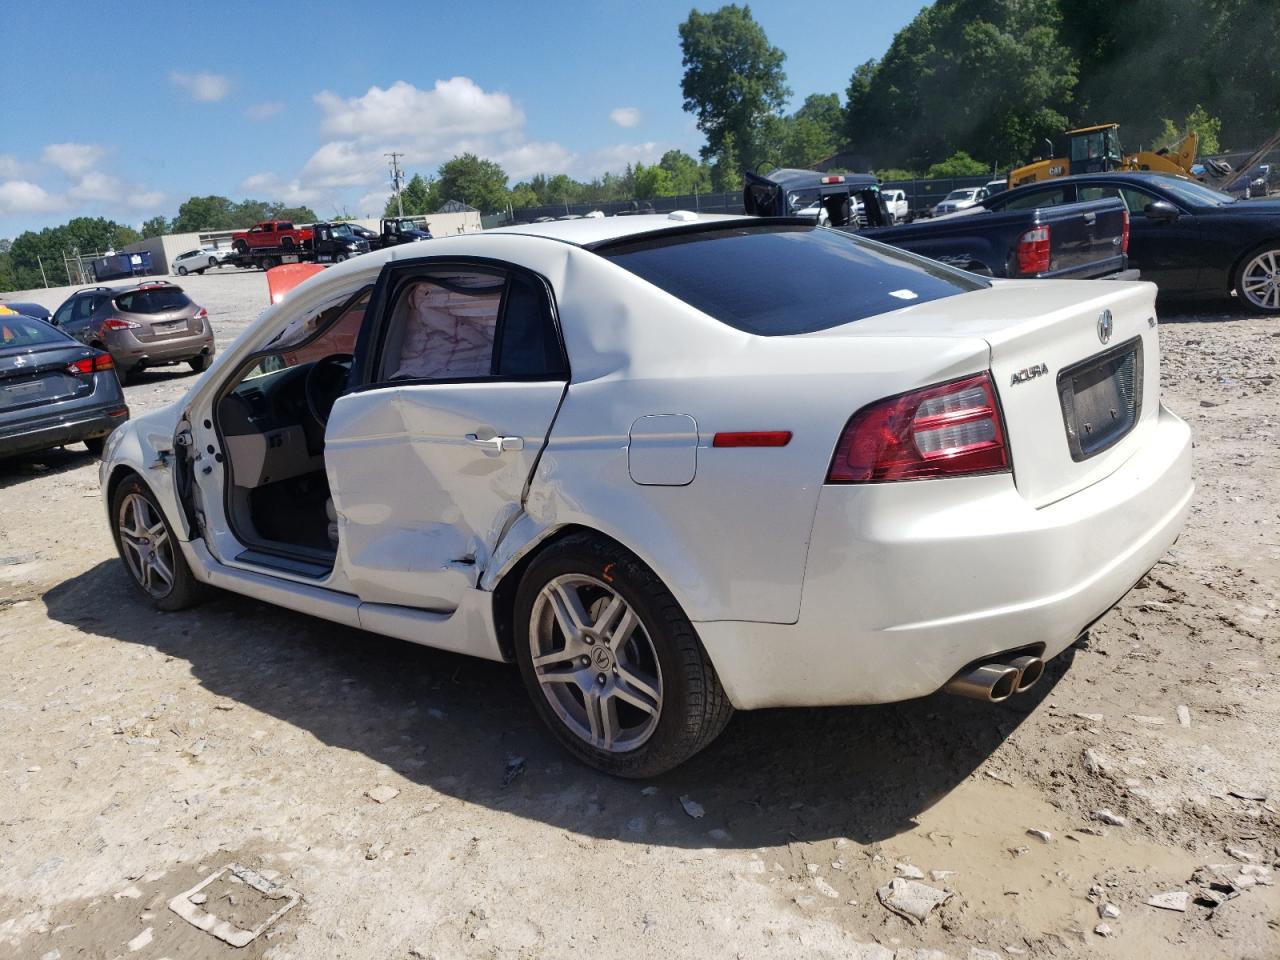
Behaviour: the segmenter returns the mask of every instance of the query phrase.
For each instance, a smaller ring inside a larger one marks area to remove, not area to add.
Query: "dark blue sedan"
[[[3,301],[0,305],[23,315],[48,322],[52,315],[49,309],[39,304],[33,302]]]
[[[1238,199],[1185,177],[1165,173],[1117,172],[1069,176],[1016,188],[985,200],[981,206],[996,210],[1038,207],[1117,196],[1124,201],[1132,219],[1128,263],[1141,271],[1142,279],[1156,281],[1162,296],[1181,298],[1216,298],[1234,294],[1253,312],[1280,315],[1280,200]]]
[[[130,416],[110,353],[86,346],[45,322],[14,313],[0,313],[0,457],[33,452],[82,441],[94,455],[101,455],[107,435]]]

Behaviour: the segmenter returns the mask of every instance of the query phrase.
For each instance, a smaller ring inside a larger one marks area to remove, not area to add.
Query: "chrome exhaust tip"
[[[1030,690],[1040,679],[1044,671],[1044,662],[1041,658],[1034,656],[1021,656],[1010,661],[1009,666],[1019,671],[1019,675],[1014,692],[1020,694]]]
[[[984,664],[961,672],[954,677],[943,687],[944,691],[952,694],[994,703],[1006,700],[1017,691],[1021,673],[1016,667],[1000,664]]]

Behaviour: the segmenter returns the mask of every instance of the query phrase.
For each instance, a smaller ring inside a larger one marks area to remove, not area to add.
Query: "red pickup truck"
[[[232,239],[232,248],[237,253],[242,254],[250,250],[270,248],[300,249],[311,242],[314,232],[308,228],[296,228],[291,221],[276,220],[258,223],[247,231],[234,233]]]

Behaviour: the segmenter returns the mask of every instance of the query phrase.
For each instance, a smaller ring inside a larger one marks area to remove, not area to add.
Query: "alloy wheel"
[[[125,561],[136,581],[151,596],[158,599],[167,596],[173,589],[175,569],[172,539],[164,521],[156,507],[140,494],[130,493],[121,503],[117,520],[117,528]]]
[[[533,669],[543,694],[563,725],[591,747],[619,754],[638,748],[653,735],[661,715],[663,700],[663,680],[656,649],[640,617],[621,595],[605,582],[583,574],[564,574],[549,581],[539,593],[532,607],[529,636]]]
[[[1280,250],[1266,250],[1251,259],[1241,274],[1241,293],[1256,307],[1267,310],[1280,310]]]

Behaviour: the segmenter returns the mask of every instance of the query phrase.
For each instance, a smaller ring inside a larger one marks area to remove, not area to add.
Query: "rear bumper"
[[[1034,275],[1036,279],[1116,279],[1135,280],[1139,278],[1137,269],[1130,271],[1126,254],[1117,255],[1057,270]]]
[[[213,333],[207,327],[204,331],[175,338],[148,342],[140,340],[129,331],[118,331],[109,338],[107,346],[117,364],[126,369],[140,365],[146,366],[182,362],[203,354],[213,356],[215,347]]]
[[[128,419],[128,409],[122,402],[112,407],[68,412],[57,417],[0,427],[0,457],[36,452],[107,435]]]
[[[825,486],[819,500],[807,563],[799,622],[793,625],[708,621],[695,625],[734,705],[740,708],[892,702],[932,694],[966,664],[1015,648],[1041,644],[1045,659],[1056,655],[1118,601],[1159,559],[1181,532],[1193,495],[1189,428],[1163,406],[1149,442],[1106,478],[1058,502],[1036,509],[1018,494],[1008,475],[856,486]]]

